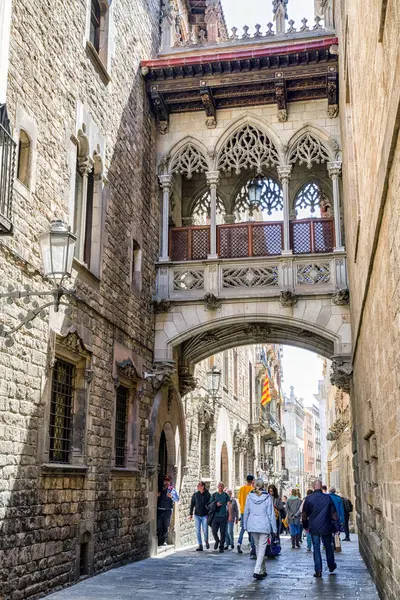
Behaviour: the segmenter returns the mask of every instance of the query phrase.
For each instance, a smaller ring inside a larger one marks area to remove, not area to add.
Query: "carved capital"
[[[211,293],[207,293],[204,297],[204,301],[205,307],[207,310],[214,311],[220,308],[222,304],[222,301],[215,296],[215,295]]]
[[[159,179],[160,185],[163,191],[168,191],[170,194],[172,187],[173,180],[172,175],[167,174],[169,175],[159,175]]]
[[[207,182],[210,187],[213,186],[217,186],[219,181],[219,172],[217,171],[208,171],[210,172],[206,172],[206,176]]]
[[[285,290],[280,292],[280,302],[282,307],[291,307],[295,306],[298,302],[298,298],[296,294],[289,290]]]
[[[353,371],[353,367],[351,363],[351,358],[348,356],[333,356],[332,359],[332,366],[330,380],[331,384],[342,390],[346,393],[350,393],[350,387],[352,376]]]
[[[332,299],[333,304],[338,305],[348,305],[350,296],[349,295],[349,291],[346,287],[345,289],[338,290],[337,292],[333,294]]]
[[[342,165],[341,161],[335,161],[333,162],[328,162],[327,167],[330,178],[333,179],[338,178],[341,174]]]
[[[287,183],[289,182],[293,166],[291,165],[285,165],[287,166],[277,167],[277,169],[279,178],[282,183]]]
[[[87,157],[78,158],[78,169],[81,175],[86,176],[87,176],[92,172],[94,164],[94,162],[89,156],[85,156]]]

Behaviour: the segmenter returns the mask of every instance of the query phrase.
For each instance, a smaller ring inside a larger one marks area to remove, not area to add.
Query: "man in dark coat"
[[[157,527],[158,545],[160,546],[167,545],[168,531],[171,519],[173,507],[173,502],[170,490],[171,479],[168,475],[164,475],[162,486],[158,489],[157,510]]]
[[[314,576],[319,578],[322,577],[322,561],[320,545],[322,540],[325,549],[327,564],[330,573],[333,573],[337,567],[334,557],[334,553],[332,543],[332,532],[339,530],[338,516],[332,498],[327,494],[323,494],[321,481],[317,480],[314,484],[314,492],[305,499],[303,507],[302,518],[304,528],[309,530],[312,538],[315,568]]]
[[[204,540],[207,549],[209,548],[207,515],[208,511],[207,506],[210,501],[210,492],[206,489],[204,481],[200,481],[197,486],[197,492],[194,493],[191,500],[189,518],[193,520],[193,511],[195,518],[195,522],[198,545],[197,551],[203,551],[202,535],[201,531],[203,530]]]

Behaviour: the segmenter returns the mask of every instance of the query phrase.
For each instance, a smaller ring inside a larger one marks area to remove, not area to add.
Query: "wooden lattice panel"
[[[334,247],[334,239],[333,222],[330,218],[325,220],[320,220],[314,223],[313,222],[314,230],[314,252],[319,253],[332,252]]]
[[[172,261],[184,261],[189,260],[189,232],[188,228],[183,228],[181,229],[172,229],[170,232],[170,257]]]
[[[192,229],[192,254],[191,258],[194,260],[206,259],[210,252],[210,228],[208,227],[198,229]]]
[[[252,242],[252,256],[262,256],[277,255],[281,254],[282,248],[282,223],[265,223],[263,224],[254,224],[252,228],[253,229]]]
[[[311,253],[312,250],[311,233],[310,221],[304,222],[296,222],[294,220],[291,224],[291,247],[294,254]]]
[[[236,258],[247,257],[249,254],[248,226],[218,226],[219,242],[219,256],[222,258]]]

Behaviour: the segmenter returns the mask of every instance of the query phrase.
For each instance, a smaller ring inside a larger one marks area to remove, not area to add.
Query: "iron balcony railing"
[[[4,126],[0,123],[0,234],[10,234],[12,231],[12,202],[15,164],[16,144],[11,135]]]
[[[246,223],[226,224],[217,226],[217,252],[219,257],[224,259],[237,258],[279,256],[283,248],[283,222],[248,222]],[[295,254],[329,253],[333,251],[334,245],[334,221],[330,218],[314,218],[294,221],[290,222],[290,232],[291,248]],[[169,232],[169,255],[172,261],[205,260],[210,253],[210,225],[171,228]]]

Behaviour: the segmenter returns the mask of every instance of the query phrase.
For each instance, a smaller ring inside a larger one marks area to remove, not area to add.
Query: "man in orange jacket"
[[[246,502],[248,494],[253,490],[254,486],[254,476],[250,474],[246,478],[246,484],[240,487],[238,497],[240,507],[241,519],[241,528],[238,540],[237,549],[238,553],[242,553],[241,546],[243,542],[243,538],[245,530],[243,525],[244,521],[244,515]],[[250,558],[256,558],[256,554],[253,540],[249,532],[249,540],[251,545],[251,549]]]

